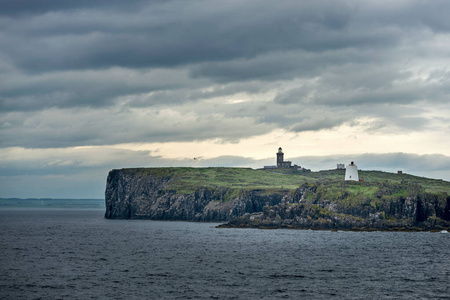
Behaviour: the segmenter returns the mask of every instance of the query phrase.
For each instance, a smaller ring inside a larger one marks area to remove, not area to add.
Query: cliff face
[[[372,183],[348,182],[340,181],[306,182],[296,190],[234,188],[222,186],[202,186],[203,179],[199,179],[200,173],[195,173],[195,184],[184,191],[189,181],[180,185],[180,178],[176,178],[175,172],[168,169],[134,169],[114,170],[109,173],[105,194],[106,206],[105,217],[111,219],[144,219],[230,222],[224,226],[233,227],[282,228],[293,228],[387,230],[450,229],[450,197],[445,193],[426,193],[422,187],[414,183],[389,183],[388,181]],[[220,170],[220,176],[226,171]]]
[[[121,170],[114,170],[109,173],[105,194],[106,208],[105,218],[116,219],[144,219],[167,220],[214,221],[226,221],[249,213],[260,212],[267,205],[278,205],[286,194],[279,193],[267,194],[260,190],[235,191],[228,188],[206,188],[199,187],[194,193],[181,195],[169,189],[172,178],[170,174],[163,176],[156,176],[145,174],[130,174]]]
[[[388,197],[393,191],[377,194],[375,199],[353,197],[354,202],[348,201],[348,197],[343,201],[336,199],[330,200],[320,194],[321,190],[320,184],[300,188],[284,202],[273,206],[265,206],[262,212],[244,215],[229,222],[221,227],[275,228],[320,229],[363,230],[401,230],[405,231],[428,230],[450,230],[450,196],[443,194],[432,194],[423,192],[416,186],[405,186],[411,190],[408,196]],[[393,185],[389,188],[397,189],[403,185]]]

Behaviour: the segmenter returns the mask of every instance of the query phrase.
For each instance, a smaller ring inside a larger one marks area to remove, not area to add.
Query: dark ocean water
[[[1,209],[0,217],[0,299],[257,299],[331,299],[450,299],[450,234],[432,233],[335,232],[298,230],[216,229],[213,223],[170,222],[126,220],[107,220],[103,218],[104,210],[35,210]]]

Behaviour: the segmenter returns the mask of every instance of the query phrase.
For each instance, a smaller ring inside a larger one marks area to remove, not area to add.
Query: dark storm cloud
[[[447,78],[447,74],[436,74],[427,79],[409,79],[413,75],[406,72],[400,72],[398,67],[394,63],[380,67],[375,64],[368,64],[366,63],[358,65],[352,63],[351,66],[347,65],[342,67],[334,65],[333,69],[327,69],[318,80],[311,82],[306,82],[302,85],[288,90],[280,91],[274,99],[275,102],[281,104],[298,104],[313,103],[318,105],[339,106],[351,106],[381,104],[385,103],[396,104],[407,104],[420,101],[440,102],[448,101],[449,97],[443,94],[448,89]]]
[[[95,68],[117,66],[134,68],[183,65],[204,62],[217,62],[233,59],[249,59],[275,51],[302,50],[309,52],[325,52],[330,50],[367,48],[373,50],[392,47],[402,40],[404,32],[411,32],[410,27],[430,26],[417,10],[413,18],[401,11],[415,5],[404,5],[392,11],[380,10],[376,16],[361,8],[362,4],[354,1],[304,1],[300,2],[282,1],[244,1],[240,2],[206,1],[110,1],[28,1],[19,5],[12,1],[5,1],[4,6],[3,28],[4,51],[17,66],[30,71]],[[36,13],[31,18],[20,17],[10,18],[8,12],[13,13],[23,11]],[[207,75],[217,73],[204,67],[194,73]],[[140,7],[138,12],[123,9]],[[449,22],[437,22],[442,27]],[[380,24],[377,17],[384,19],[384,23]],[[106,16],[103,9],[110,9]],[[53,14],[43,14],[49,11]]]
[[[171,90],[175,91],[189,83],[184,73],[176,70],[162,70],[138,71],[126,69],[114,68],[106,70],[96,70],[80,72],[73,71],[39,74],[23,74],[12,72],[0,82],[1,96],[0,107],[2,112],[13,111],[32,111],[55,107],[65,108],[85,106],[95,108],[95,107],[114,106],[118,97],[132,95],[146,94],[154,92]],[[167,98],[164,103],[185,101],[185,97],[171,100]],[[157,99],[148,99],[147,106],[154,105]],[[191,88],[195,87],[195,83],[191,83]]]
[[[448,62],[447,32],[450,23],[445,13],[450,4],[444,1],[404,1],[392,3],[376,1],[252,1],[1,1],[0,26],[0,128],[2,135],[1,146],[60,147],[138,142],[203,140],[216,138],[230,141],[265,133],[277,127],[296,132],[328,129],[345,124],[357,124],[360,118],[379,119],[366,128],[373,131],[390,126],[418,131],[430,127],[430,117],[421,115],[420,111],[406,114],[406,106],[420,102],[432,105],[448,102],[450,89],[448,70],[439,67],[439,61]],[[245,102],[228,106],[221,103],[231,99]],[[172,113],[165,116],[157,113],[171,108]],[[139,107],[144,113],[136,116]]]
[[[338,5],[333,1],[322,1],[318,5],[314,0],[298,4],[288,1],[277,2],[259,1],[229,2],[178,1],[174,2],[155,3],[149,2],[140,12],[126,12],[112,11],[106,19],[100,9],[92,6],[82,11],[70,11],[58,10],[50,15],[38,15],[29,20],[25,18],[3,18],[2,23],[6,26],[3,31],[4,51],[20,68],[36,72],[46,70],[97,68],[116,66],[138,68],[184,65],[203,61],[221,61],[236,58],[250,58],[273,51],[300,49],[308,51],[324,51],[343,48],[374,45],[383,45],[395,43],[397,38],[386,32],[382,33],[359,32],[348,34],[346,28],[355,13],[355,8],[343,2]]]
[[[8,16],[12,15],[15,16],[24,14],[29,15],[66,10],[81,9],[93,9],[106,8],[125,9],[133,7],[135,6],[149,1],[141,0],[124,1],[120,0],[97,0],[93,1],[89,0],[66,0],[62,1],[58,0],[0,0],[0,15]],[[156,0],[152,0],[152,2],[162,2]]]
[[[369,1],[373,3],[359,7],[364,11],[365,19],[370,22],[389,23],[395,24],[401,26],[416,27],[421,26],[425,26],[434,31],[441,32],[450,31],[450,22],[446,15],[450,4],[445,0],[428,1],[418,0],[414,0],[410,1],[398,1],[394,2],[388,1]]]
[[[121,143],[192,141],[204,140],[217,138],[229,142],[235,142],[242,138],[263,134],[273,129],[273,126],[265,124],[257,124],[253,118],[234,116],[228,116],[221,114],[207,114],[203,115],[192,111],[182,112],[169,109],[149,111],[144,111],[98,110],[85,109],[71,110],[64,110],[52,109],[32,114],[26,113],[10,113],[2,118],[4,123],[0,123],[0,133],[3,138],[0,142],[1,147],[54,148],[95,145],[111,145]]]

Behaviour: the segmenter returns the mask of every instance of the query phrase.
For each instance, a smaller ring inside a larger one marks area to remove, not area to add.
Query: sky
[[[0,0],[0,197],[103,198],[108,172],[113,169],[132,167],[243,167],[260,168],[265,165],[274,165],[277,148],[282,146],[286,160],[314,171],[336,168],[336,164],[355,161],[359,169],[405,173],[450,181],[450,8],[450,2],[442,0],[367,0],[363,1],[309,0],[299,1],[229,0],[145,1],[89,0]]]

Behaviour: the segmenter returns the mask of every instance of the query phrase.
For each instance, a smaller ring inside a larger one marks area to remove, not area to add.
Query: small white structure
[[[350,181],[348,180],[355,181],[359,181],[359,178],[357,166],[355,165],[353,161],[348,165],[347,164],[345,175],[345,181]]]

